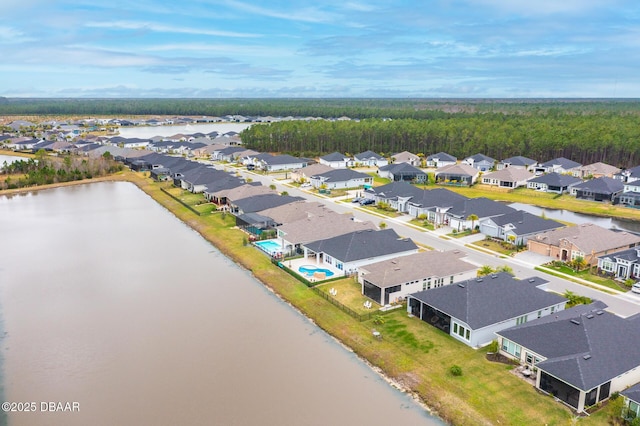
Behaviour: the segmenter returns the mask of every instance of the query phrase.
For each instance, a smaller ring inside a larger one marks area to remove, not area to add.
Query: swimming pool
[[[303,265],[298,268],[298,271],[302,274],[306,275],[308,277],[312,277],[316,272],[323,273],[324,273],[326,278],[328,278],[334,275],[334,272],[331,271],[327,269],[322,268],[318,268],[314,266],[310,265]]]
[[[272,256],[283,252],[280,244],[275,240],[263,240],[261,241],[256,241],[254,244],[262,250]]]

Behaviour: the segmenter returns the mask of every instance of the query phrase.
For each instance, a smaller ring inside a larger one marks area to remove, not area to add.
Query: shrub
[[[457,377],[463,375],[462,369],[460,366],[456,365],[452,365],[449,369],[450,374]]]
[[[373,323],[377,325],[381,325],[384,324],[385,320],[384,319],[381,315],[376,315],[373,320]]]

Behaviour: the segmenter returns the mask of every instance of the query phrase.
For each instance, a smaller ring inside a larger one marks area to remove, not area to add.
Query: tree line
[[[620,114],[600,113],[553,116],[547,115],[510,115],[495,113],[486,113],[463,116],[452,116],[427,120],[405,119],[389,120],[371,119],[356,121],[291,121],[252,125],[241,133],[242,142],[249,148],[267,152],[285,152],[294,155],[313,157],[335,152],[355,154],[368,150],[387,156],[404,151],[425,155],[446,152],[461,159],[479,152],[499,160],[520,155],[544,162],[562,156],[586,165],[599,161],[624,168],[640,165],[640,116],[633,114]]]
[[[37,153],[35,158],[15,161],[11,163],[4,162],[0,167],[0,175],[6,175],[5,179],[0,181],[0,190],[7,189],[12,189],[86,179],[90,179],[94,177],[103,176],[122,170],[123,166],[113,160],[111,156],[107,154],[99,158],[85,158],[69,155],[61,157],[50,157],[42,150]]]

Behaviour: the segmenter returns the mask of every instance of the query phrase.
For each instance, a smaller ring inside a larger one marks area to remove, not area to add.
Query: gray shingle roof
[[[516,235],[526,235],[539,232],[543,232],[549,230],[564,227],[565,225],[550,219],[545,219],[524,211],[517,210],[517,211],[492,218],[491,220],[498,226],[504,226],[510,223],[514,228],[510,230]]]
[[[328,182],[344,182],[348,181],[352,179],[356,179],[371,178],[371,176],[367,174],[350,169],[332,169],[332,170],[316,175],[311,176],[311,178],[315,178],[322,177]]]
[[[393,163],[378,168],[381,171],[387,171],[395,175],[398,174],[427,174],[421,170],[407,163]]]
[[[379,160],[384,160],[384,157],[372,151],[368,150],[367,151],[354,155],[355,160],[368,160],[372,159]]]
[[[595,193],[604,194],[614,194],[620,192],[624,189],[624,183],[618,180],[607,177],[599,177],[601,178],[592,179],[578,184],[574,186],[575,189],[583,191],[590,191]]]
[[[456,202],[447,213],[452,216],[462,218],[467,218],[469,215],[474,214],[481,218],[491,217],[515,212],[515,209],[504,204],[483,197],[466,199]]]
[[[522,156],[515,156],[502,160],[501,163],[503,164],[507,164],[515,166],[527,167],[536,164],[536,161],[532,159]]]
[[[279,155],[275,156],[272,156],[261,159],[267,164],[270,165],[276,165],[295,164],[308,162],[306,160],[301,158],[295,157],[288,155]]]
[[[578,312],[570,318],[567,313],[554,321],[555,314],[542,321],[538,320],[500,332],[504,337],[536,352],[548,359],[537,364],[538,368],[584,391],[588,391],[640,365],[640,329],[636,321],[625,319],[599,309],[595,309],[589,312]]]
[[[473,329],[478,329],[561,303],[567,300],[558,295],[541,290],[536,287],[547,282],[543,278],[535,277],[523,280],[517,280],[505,272],[473,280],[469,280],[415,293],[410,296],[434,308],[466,323]]]
[[[383,230],[370,230],[358,231],[327,239],[312,242],[304,245],[315,252],[323,252],[334,258],[344,262],[348,262],[370,258],[416,250],[418,248],[412,240],[407,238],[400,238],[396,232],[392,229],[387,229]]]
[[[546,184],[552,186],[564,187],[575,184],[581,182],[581,179],[570,175],[558,174],[560,173],[549,173],[532,179],[528,182],[534,182]]]
[[[640,404],[640,383],[637,384],[621,392],[621,394],[639,404]]]
[[[452,162],[456,162],[457,158],[451,155],[444,152],[438,152],[440,153],[430,155],[427,157],[427,161],[431,161],[432,160],[437,159],[441,161]]]
[[[334,162],[337,161],[345,161],[349,159],[348,157],[338,152],[334,152],[321,157],[319,158],[326,161]]]
[[[564,170],[568,170],[574,168],[580,167],[581,164],[563,157],[559,157],[541,164],[542,167],[550,167],[558,165],[564,169]]]
[[[257,212],[282,205],[301,200],[305,198],[285,195],[271,194],[261,194],[234,201],[233,205],[237,206],[243,213]]]

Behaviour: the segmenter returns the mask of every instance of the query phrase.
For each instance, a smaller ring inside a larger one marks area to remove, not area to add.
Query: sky
[[[640,2],[636,0],[319,0],[2,0],[0,19],[0,97],[59,97],[282,98],[372,97],[407,98],[640,98]]]

